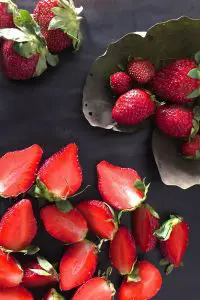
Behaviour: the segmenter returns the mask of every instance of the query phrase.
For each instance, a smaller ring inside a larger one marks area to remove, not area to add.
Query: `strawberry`
[[[13,11],[17,9],[17,6],[10,0],[4,1],[6,0],[2,1],[4,2],[0,1],[0,28],[11,28],[15,27],[13,20]]]
[[[0,299],[3,300],[34,300],[34,299],[31,293],[26,289],[22,286],[21,285],[19,286],[11,288],[1,289],[0,290]]]
[[[198,89],[199,91],[200,82],[198,78],[198,72],[199,72],[197,63],[194,60],[185,58],[187,59],[179,59],[174,61],[170,63],[158,72],[156,74],[153,80],[152,84],[152,88],[155,94],[160,97],[164,100],[168,100],[171,102],[179,104],[182,103],[190,102],[199,95]],[[194,75],[195,72],[196,78]]]
[[[96,269],[98,259],[97,258],[97,249],[94,243],[87,240],[85,240],[69,246],[61,260],[60,265],[60,286],[62,291],[67,291],[79,286],[84,283],[92,277]]]
[[[49,50],[53,53],[60,52],[69,47],[73,45],[74,49],[78,49],[81,41],[80,24],[81,17],[79,16],[83,9],[82,7],[76,8],[72,0],[39,0],[34,11],[34,17],[41,29],[41,31],[47,42]]]
[[[35,174],[37,170],[39,162],[40,162],[43,151],[42,151],[41,147],[35,144],[28,148],[11,152],[6,153],[5,155],[0,158],[0,170],[1,168],[0,177],[0,197],[16,197],[21,194],[27,191],[35,181]]]
[[[153,115],[155,108],[155,104],[153,100],[153,96],[148,92],[144,90],[140,89],[133,89],[119,97],[112,111],[112,116],[113,120],[114,120],[120,124],[127,125],[136,125]]]
[[[10,255],[5,253],[1,250],[0,251],[0,288],[7,288],[14,287],[20,284],[22,280],[23,276],[23,271],[17,261]]]
[[[153,265],[147,261],[141,261],[136,264],[136,265],[135,269],[134,269],[132,274],[127,277],[122,284],[119,289],[118,300],[141,300],[150,299],[157,295],[162,285],[162,278],[160,273],[158,269]]]
[[[30,200],[24,199],[14,205],[10,208],[8,210],[4,215],[1,220],[0,225],[0,246],[14,251],[18,251],[22,250],[27,247],[31,243],[37,232],[37,223],[33,213],[32,206]]]
[[[115,295],[115,290],[113,284],[104,277],[94,277],[88,281],[78,289],[72,299],[73,300],[91,300],[95,299],[102,300],[112,300],[114,295]]]
[[[130,232],[126,227],[122,226],[118,229],[118,230],[113,239],[110,243],[110,252],[109,250],[110,255],[110,259],[112,263],[112,264],[118,271],[121,275],[125,275],[130,273],[133,267],[136,260],[136,249],[135,242]]]
[[[115,219],[114,213],[110,207],[104,202],[96,200],[91,200],[87,201],[83,201],[78,204],[77,207],[81,212],[86,219],[88,224],[89,229],[96,234],[99,238],[107,240],[112,240],[116,232],[118,227],[117,223]]]
[[[145,183],[141,179],[141,178],[135,170],[128,168],[124,168],[117,166],[111,164],[106,161],[102,161],[97,165],[98,181],[98,185],[99,191],[103,199],[108,203],[115,208],[119,210],[133,210],[140,206],[142,202],[146,199],[147,194],[149,185],[145,187]]]
[[[187,248],[189,239],[189,229],[188,224],[184,221],[182,217],[178,216],[171,215],[169,220],[167,220],[156,232],[155,230],[155,235],[160,239],[161,251],[165,259],[161,261],[161,264],[166,265],[167,265],[166,272],[168,274],[172,271],[174,267],[178,267],[181,266],[183,257]]]
[[[127,66],[127,69],[129,74],[132,78],[134,80],[141,84],[145,84],[152,80],[154,78],[155,74],[155,69],[152,63],[148,60],[143,59],[139,58],[135,58],[137,59],[130,60]]]
[[[182,154],[185,158],[194,159],[199,159],[200,157],[200,134],[199,134],[195,136],[194,139],[191,140],[186,142],[182,145]]]
[[[45,286],[51,284],[58,282],[58,275],[56,271],[52,265],[45,259],[42,257],[37,256],[37,261],[35,261],[31,262],[25,265],[24,264],[23,271],[24,269],[23,285],[26,287],[31,287],[29,288]]]
[[[41,209],[40,214],[40,216],[48,233],[55,238],[65,243],[69,244],[70,243],[74,243],[83,240],[86,236],[88,230],[87,225],[87,223],[85,219],[79,211],[75,208],[71,208],[69,211],[65,212],[60,211],[56,206],[57,205],[50,205]]]
[[[66,299],[59,294],[57,292],[54,288],[51,288],[47,293],[43,299],[44,300],[63,300]]]
[[[131,77],[124,72],[116,72],[110,76],[110,86],[112,90],[112,92],[116,95],[121,95],[127,92],[131,89],[132,85],[132,81]]]
[[[159,216],[151,206],[147,204],[143,204],[145,205],[142,205],[133,212],[132,215],[133,232],[136,243],[140,246],[141,251],[146,252],[148,252],[154,249],[156,245],[157,241],[157,239],[154,235],[155,230],[159,228]]]
[[[76,144],[69,144],[62,149],[58,152],[52,155],[44,164],[40,169],[38,173],[37,184],[35,191],[36,196],[45,198],[50,201],[62,200],[66,200],[70,196],[74,194],[80,187],[82,183],[82,172],[78,157],[78,149]]]

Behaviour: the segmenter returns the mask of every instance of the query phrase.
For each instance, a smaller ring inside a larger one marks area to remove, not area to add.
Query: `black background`
[[[200,221],[199,186],[185,191],[178,188],[165,186],[161,181],[151,151],[151,130],[144,131],[133,134],[123,134],[92,128],[83,117],[81,108],[82,92],[85,78],[94,59],[99,55],[103,53],[108,43],[117,39],[128,32],[135,31],[144,31],[157,22],[185,15],[197,18],[200,13],[200,2],[193,0],[188,1],[160,0],[85,0],[76,2],[77,5],[83,4],[85,19],[83,23],[84,44],[80,52],[74,55],[69,52],[62,53],[59,66],[55,69],[52,68],[41,77],[27,82],[15,82],[9,81],[0,74],[0,154],[13,150],[23,148],[34,143],[40,144],[45,150],[44,159],[69,142],[76,142],[80,149],[80,157],[84,172],[84,185],[90,184],[91,188],[75,201],[83,199],[100,199],[96,186],[97,184],[95,166],[97,162],[103,159],[122,166],[135,168],[142,176],[147,178],[152,183],[149,194],[148,201],[160,213],[163,218],[167,217],[169,213],[176,212],[183,216],[190,226],[190,244],[184,259],[185,268],[175,271],[169,276],[164,278],[163,288],[155,299],[166,300],[196,300],[200,298],[199,271],[200,266],[199,235]],[[64,246],[49,236],[40,224],[40,231],[35,241],[41,248],[41,254],[52,261],[59,260],[64,250]],[[144,256],[158,266],[159,251],[155,250],[154,252]],[[21,7],[31,9],[36,1],[17,0]],[[105,270],[107,258],[106,247],[101,259],[100,269]],[[116,289],[122,280],[115,271],[111,278],[115,282]],[[13,204],[8,200],[1,200],[0,204],[2,214],[8,205]],[[129,225],[129,216],[122,217],[122,223]],[[38,290],[35,299],[41,299],[42,291]],[[38,215],[38,205],[37,200],[33,200],[34,206]]]

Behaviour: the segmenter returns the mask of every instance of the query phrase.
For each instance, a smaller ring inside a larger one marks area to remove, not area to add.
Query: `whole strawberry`
[[[144,90],[140,89],[133,89],[119,97],[112,111],[112,117],[117,123],[125,125],[136,125],[140,123],[152,115],[153,115],[155,108],[155,104],[153,100],[153,96],[148,92]]]
[[[182,154],[185,158],[194,159],[199,159],[200,157],[200,135],[198,134],[190,141],[185,142],[182,146]]]
[[[168,100],[174,103],[181,103],[190,102],[199,95],[198,89],[200,85],[200,82],[198,78],[198,65],[194,60],[185,58],[187,59],[182,59],[176,60],[169,64],[156,74],[153,80],[152,85],[153,91],[156,95],[161,97],[164,100]]]
[[[112,90],[112,92],[116,95],[121,95],[127,92],[131,89],[132,85],[132,81],[131,77],[124,72],[116,72],[110,76],[110,86]]]
[[[15,27],[13,20],[13,10],[17,9],[16,5],[10,0],[7,0],[7,4],[5,1],[1,2],[0,0],[0,28],[11,28]]]
[[[41,29],[41,31],[47,42],[48,48],[50,52],[55,53],[60,52],[72,45],[76,51],[79,48],[81,40],[80,26],[80,22],[81,18],[79,15],[82,11],[83,7],[76,8],[72,0],[39,0],[39,1],[34,11],[34,17]]]
[[[155,69],[153,65],[150,61],[143,59],[139,58],[131,60],[128,64],[127,67],[127,68],[129,75],[136,81],[141,84],[145,84],[152,80],[154,78],[155,74]]]

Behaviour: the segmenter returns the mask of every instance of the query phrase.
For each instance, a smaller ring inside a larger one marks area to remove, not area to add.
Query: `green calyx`
[[[127,282],[140,282],[141,280],[140,276],[139,275],[139,269],[138,269],[136,265],[135,267],[136,262],[135,260],[135,262],[132,269],[131,273],[127,275]]]
[[[194,117],[193,118],[193,123],[192,121],[193,126],[191,130],[191,131],[190,135],[189,140],[193,139],[199,131],[200,125],[200,107],[198,106],[196,106],[193,110]]]
[[[198,66],[198,67],[191,70],[189,72],[187,75],[189,77],[196,80],[200,80],[200,51],[198,51],[195,55],[194,57],[196,62]],[[196,98],[200,96],[200,86],[198,87],[187,96],[186,98],[191,99],[192,99]]]
[[[74,49],[79,50],[81,43],[82,38],[80,30],[80,22],[82,18],[80,15],[84,7],[76,8],[73,1],[71,0],[58,0],[58,5],[60,6],[52,8],[52,12],[56,15],[55,16],[51,21],[48,29],[51,30],[59,29],[66,33],[72,40]]]
[[[58,300],[64,300],[65,298],[58,293],[53,287],[50,291],[49,296],[48,300],[49,299],[55,300],[53,299]]]
[[[168,240],[169,239],[171,234],[173,230],[173,227],[182,222],[183,220],[183,218],[179,216],[173,215],[171,215],[169,220],[168,220],[162,224],[162,225],[159,229],[154,232],[154,234],[159,240],[164,241]]]
[[[23,253],[25,255],[34,255],[40,251],[40,248],[36,246],[32,245],[31,245],[27,246],[27,247],[23,249],[18,251],[7,249],[3,247],[0,247],[0,250],[4,251],[4,252],[9,254],[12,253]]]
[[[37,259],[39,266],[40,264],[41,269],[30,269],[32,272],[38,275],[43,276],[54,276],[58,281],[58,275],[56,271],[52,265],[45,259],[42,257],[38,256]]]
[[[43,198],[51,202],[60,202],[66,200],[66,198],[61,198],[56,195],[48,190],[44,183],[38,178],[36,180],[36,184],[33,189],[33,195],[37,198]]]
[[[142,207],[147,208],[150,212],[152,215],[153,216],[158,219],[160,218],[158,213],[152,208],[154,207],[152,207],[148,204],[143,204]]]

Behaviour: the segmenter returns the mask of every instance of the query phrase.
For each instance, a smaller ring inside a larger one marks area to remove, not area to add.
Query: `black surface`
[[[84,184],[91,184],[91,188],[76,200],[100,198],[96,188],[96,175],[95,166],[98,161],[104,159],[116,164],[128,167],[134,167],[142,176],[146,176],[152,183],[148,200],[163,217],[167,216],[169,212],[177,212],[185,217],[190,226],[190,245],[184,259],[185,267],[172,273],[169,277],[164,277],[163,289],[155,299],[166,300],[198,300],[200,295],[199,276],[200,259],[199,250],[200,205],[199,198],[199,186],[185,191],[174,187],[168,187],[162,184],[154,162],[151,150],[151,130],[130,134],[123,134],[92,128],[83,117],[81,110],[82,90],[87,73],[93,60],[104,51],[108,43],[119,38],[127,32],[145,30],[156,22],[185,15],[197,18],[200,11],[200,2],[196,1],[152,0],[135,1],[129,0],[83,0],[75,3],[84,5],[86,18],[83,25],[85,40],[82,50],[76,55],[65,52],[61,56],[60,65],[55,69],[51,69],[38,79],[22,83],[9,81],[0,74],[0,154],[36,143],[40,144],[45,150],[45,158],[69,142],[74,141],[79,145],[81,162],[84,170]],[[41,227],[36,240],[41,249],[41,254],[52,260],[58,260],[63,252],[64,246],[49,236]],[[157,250],[145,257],[158,266],[159,252]],[[31,2],[18,0],[23,8],[32,8]],[[2,214],[6,205],[12,205],[10,201],[5,200],[0,202]],[[114,272],[112,279],[117,287],[121,280]],[[106,252],[102,258],[101,270],[105,268]],[[129,224],[129,219],[127,215],[121,220],[125,224]],[[39,289],[35,295],[35,299],[41,299],[41,292]],[[38,204],[36,199],[35,207],[38,212]]]

